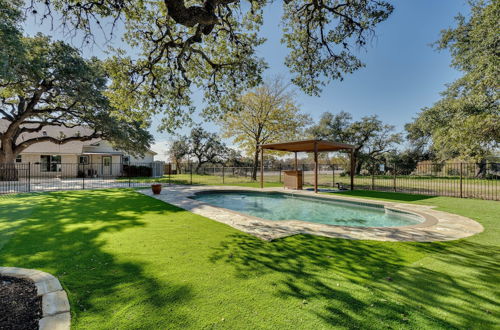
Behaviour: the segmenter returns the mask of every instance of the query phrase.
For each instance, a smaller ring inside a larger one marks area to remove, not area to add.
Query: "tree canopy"
[[[353,121],[350,114],[343,111],[337,114],[327,112],[322,115],[318,124],[310,127],[309,134],[316,138],[346,143],[352,144],[356,146],[354,152],[356,159],[356,171],[358,174],[365,162],[375,159],[385,153],[394,149],[398,143],[402,142],[401,134],[394,132],[395,127],[392,125],[385,124],[376,116],[370,116],[364,117],[357,121]]]
[[[281,78],[277,77],[241,96],[237,104],[237,111],[228,112],[225,116],[222,117],[221,124],[224,137],[230,138],[245,151],[248,156],[253,156],[254,160],[254,165],[253,176],[255,180],[258,166],[259,154],[259,150],[258,146],[261,144],[291,140],[297,137],[311,120],[309,116],[301,113],[297,105],[292,92],[287,84],[285,84]]]
[[[171,146],[177,148],[181,145],[183,149],[187,147],[187,155],[195,157],[196,162],[196,172],[198,172],[202,165],[208,163],[214,164],[224,162],[229,151],[226,145],[221,140],[217,134],[209,132],[199,126],[193,128],[188,136],[183,136]],[[171,153],[175,151],[171,149]]]
[[[440,159],[461,158],[467,160],[479,161],[498,149],[500,141],[500,111],[499,107],[500,69],[500,39],[499,35],[500,27],[500,0],[492,1],[473,1],[469,19],[459,14],[456,18],[456,27],[442,31],[440,40],[436,44],[437,50],[448,49],[452,56],[452,66],[463,72],[463,76],[450,84],[442,94],[442,98],[431,107],[422,109],[414,121],[406,126],[409,138],[413,143],[427,145],[431,148]]]
[[[110,64],[113,79],[114,101],[165,114],[162,128],[171,131],[190,118],[190,114],[193,110],[191,92],[195,89],[203,91],[207,106],[204,112],[207,116],[215,115],[221,109],[233,109],[229,104],[234,103],[242,92],[259,84],[266,62],[256,54],[257,47],[266,41],[258,35],[269,0],[174,0],[152,1],[112,0],[35,0],[31,10],[49,17],[54,10],[61,14],[67,26],[84,32],[86,37],[92,38],[98,28],[109,30],[103,26],[123,20],[125,29],[123,38],[137,54],[132,56],[116,48]],[[284,0],[283,5],[282,30],[282,41],[290,50],[284,61],[291,71],[293,82],[309,95],[319,94],[323,85],[331,80],[340,79],[364,65],[357,56],[356,49],[365,46],[372,36],[377,25],[388,18],[394,8],[388,2],[377,0]]]
[[[15,6],[7,6],[8,10],[0,12],[1,16],[8,16],[12,19],[0,21],[0,29],[2,44],[0,60],[8,65],[0,70],[0,118],[7,122],[7,128],[0,133],[0,162],[12,162],[15,156],[31,145],[40,142],[50,142],[61,144],[76,140],[83,141],[99,138],[105,138],[118,147],[133,153],[141,154],[146,151],[152,139],[151,135],[146,131],[143,123],[129,118],[133,109],[114,108],[108,98],[108,80],[103,62],[95,58],[84,59],[78,50],[61,41],[52,41],[49,37],[39,34],[33,37],[24,37],[18,25],[19,11]],[[64,126],[72,129],[81,126],[92,129],[92,133],[84,134],[76,128],[74,136],[62,136],[58,138],[39,134],[46,126]]]

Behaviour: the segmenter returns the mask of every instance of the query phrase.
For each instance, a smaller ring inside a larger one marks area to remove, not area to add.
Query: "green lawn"
[[[0,196],[0,265],[42,269],[58,276],[69,295],[72,311],[72,326],[76,329],[146,329],[202,328],[251,329],[260,328],[315,329],[332,328],[456,328],[493,329],[500,324],[498,305],[499,300],[500,202],[358,191],[346,193],[359,196],[438,206],[440,210],[458,213],[475,219],[484,225],[485,232],[467,239],[444,243],[399,243],[334,239],[301,235],[270,242],[265,242],[219,223],[166,204],[133,191],[119,190],[74,191],[4,196]]]

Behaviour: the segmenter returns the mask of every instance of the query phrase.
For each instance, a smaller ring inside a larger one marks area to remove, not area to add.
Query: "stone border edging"
[[[354,227],[323,224],[294,220],[271,221],[205,203],[192,198],[196,193],[213,191],[217,192],[230,190],[235,191],[274,192],[290,193],[290,191],[275,187],[261,189],[257,188],[230,186],[196,186],[170,185],[163,188],[161,195],[153,195],[150,190],[142,190],[138,192],[197,214],[228,225],[236,229],[268,241],[297,234],[309,234],[334,238],[357,239],[362,239],[382,241],[403,241],[426,242],[455,240],[471,236],[484,230],[481,224],[469,218],[455,214],[435,210],[433,206],[357,198],[340,194],[320,195],[307,191],[293,191],[294,195],[341,201],[352,201],[358,203],[380,205],[388,209],[400,210],[418,215],[425,219],[423,223],[414,225],[395,227]]]
[[[70,307],[66,292],[63,289],[58,279],[50,274],[39,270],[14,267],[0,267],[0,275],[32,280],[37,289],[37,294],[42,297],[42,319],[39,320],[39,330],[66,330],[70,329],[71,316],[70,313]]]

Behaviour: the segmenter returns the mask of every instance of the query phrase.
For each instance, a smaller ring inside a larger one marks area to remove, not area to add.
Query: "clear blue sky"
[[[467,15],[468,11],[466,0],[400,0],[393,2],[395,10],[388,20],[377,27],[375,39],[360,54],[367,66],[348,76],[341,82],[333,82],[324,88],[323,93],[318,97],[309,97],[297,89],[297,100],[304,112],[309,113],[316,121],[324,111],[336,112],[344,110],[351,113],[355,119],[368,115],[377,114],[384,122],[395,125],[402,132],[405,123],[409,122],[422,107],[430,106],[438,99],[446,84],[456,79],[461,74],[450,67],[451,58],[448,52],[437,52],[429,45],[438,39],[440,30],[454,25],[453,18],[460,12]],[[280,42],[281,35],[280,31],[281,1],[277,1],[268,8],[264,17],[264,24],[261,35],[269,40],[259,50],[259,54],[270,64],[266,76],[278,74],[288,77],[288,70],[283,63],[287,49]],[[51,34],[56,38],[64,38],[59,30],[51,31],[48,25],[41,26],[30,20],[27,25],[26,32],[32,34],[38,31]],[[157,145],[153,148],[161,153],[166,141],[172,140],[169,135],[157,131],[154,122],[151,131],[155,137]],[[103,53],[99,46],[83,49],[85,56],[93,55],[102,57]],[[216,131],[217,127],[210,123],[203,124],[208,130]],[[195,95],[197,106],[202,107],[201,96]],[[73,42],[76,46],[80,46],[79,39],[74,37]],[[114,46],[121,46],[120,40],[113,40]],[[59,23],[55,20],[54,27]]]

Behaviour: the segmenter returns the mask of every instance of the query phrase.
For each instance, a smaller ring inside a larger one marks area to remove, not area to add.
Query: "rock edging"
[[[39,330],[69,330],[71,320],[70,307],[66,292],[63,289],[58,279],[52,275],[48,273],[33,269],[29,269],[14,267],[0,267],[0,275],[8,276],[32,280],[37,289],[37,294],[42,297],[42,319],[39,320]]]

